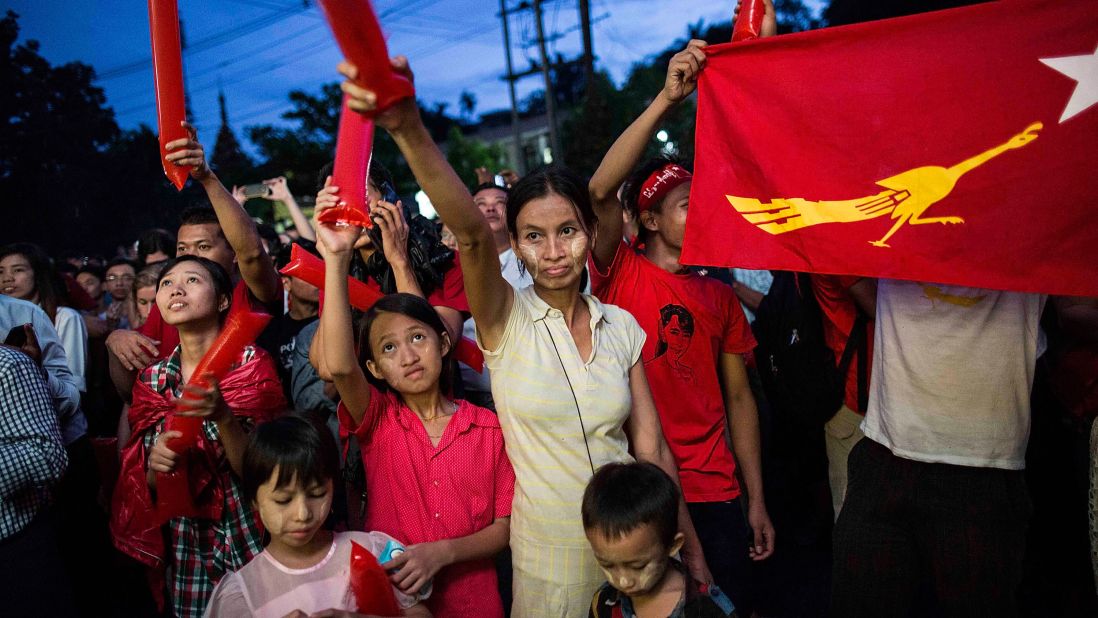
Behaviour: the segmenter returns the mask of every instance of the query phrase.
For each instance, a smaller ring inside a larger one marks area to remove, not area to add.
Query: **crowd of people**
[[[143,232],[127,256],[53,259],[33,243],[0,247],[0,572],[4,615],[265,616],[358,615],[349,575],[353,548],[363,546],[382,563],[403,616],[781,616],[765,565],[819,539],[832,553],[818,612],[839,616],[1020,616],[1026,563],[1041,505],[1031,500],[1025,470],[1033,417],[1055,405],[1081,445],[1096,411],[1098,301],[861,277],[688,267],[680,262],[693,174],[682,163],[643,155],[667,114],[693,93],[707,57],[699,40],[672,57],[663,87],[587,178],[559,165],[466,187],[428,134],[413,98],[377,111],[376,95],[355,82],[357,67],[340,65],[350,106],[389,134],[441,219],[429,221],[402,203],[388,170],[374,161],[366,183],[372,228],[326,223],[324,213],[341,205],[340,189],[324,171],[311,221],[304,216],[282,178],[268,180],[268,197],[288,204],[297,228],[282,235],[246,214],[243,191],[222,185],[195,133],[167,145],[169,164],[187,167],[209,202],[181,213],[178,229]],[[840,385],[827,416],[815,422],[768,402],[752,322],[775,312],[770,287],[789,289],[818,310],[822,344]],[[229,317],[244,310],[275,316],[219,380],[198,370]],[[324,258],[324,292],[278,270],[290,261],[291,246]],[[159,509],[182,477],[191,505],[185,516],[162,517]],[[384,296],[365,312],[351,307],[349,284],[356,280]],[[195,418],[202,429],[189,447],[170,421],[175,416]],[[458,362],[458,350],[476,343],[485,367]],[[392,68],[411,79],[408,61],[397,57]],[[1085,457],[1068,473],[1086,475]]]

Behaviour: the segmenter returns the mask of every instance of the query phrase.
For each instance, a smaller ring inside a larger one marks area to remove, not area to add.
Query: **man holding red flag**
[[[733,288],[689,270],[679,262],[692,176],[685,168],[664,159],[650,161],[633,170],[666,114],[693,92],[705,63],[705,42],[695,40],[672,58],[663,90],[612,146],[589,183],[599,222],[593,255],[592,290],[602,301],[623,307],[635,317],[648,336],[641,355],[667,440],[678,465],[682,491],[717,586],[727,593],[743,616],[751,615],[754,600],[750,561],[767,559],[774,550],[775,532],[767,511],[763,489],[758,415],[748,382],[743,355],[754,349],[755,342]],[[638,254],[622,239],[623,205],[640,224],[638,240],[644,247]],[[735,473],[738,464],[747,489],[746,521]],[[767,3],[766,35],[776,31],[772,6]],[[724,437],[729,430],[735,458]]]
[[[863,440],[849,454],[849,491],[835,530],[832,614],[838,616],[911,615],[922,610],[942,616],[1016,616],[1030,504],[1023,474],[1035,363],[1045,349],[1039,321],[1048,296],[1029,292],[1098,294],[1092,250],[1098,240],[1088,209],[1096,189],[1092,172],[1098,97],[1098,16],[1085,1],[984,3],[984,5],[710,50],[708,68],[701,83],[697,135],[698,175],[687,232],[686,261],[878,277],[872,380]]]

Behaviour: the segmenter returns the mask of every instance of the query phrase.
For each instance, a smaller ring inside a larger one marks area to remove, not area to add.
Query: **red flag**
[[[182,190],[191,168],[178,166],[168,162],[165,158],[167,154],[166,143],[189,137],[180,123],[185,120],[184,90],[182,70],[180,31],[177,4],[176,0],[148,0],[153,66],[160,146],[163,170],[176,188]]]
[[[1098,295],[1098,227],[1091,220],[1098,188],[1094,167],[1098,146],[1098,16],[1090,0],[1006,0],[971,7],[708,48],[708,63],[699,83],[695,174],[682,259],[686,263],[862,275],[1057,294]]]

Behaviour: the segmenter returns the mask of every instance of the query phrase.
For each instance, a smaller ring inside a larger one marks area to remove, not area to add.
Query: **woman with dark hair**
[[[39,246],[29,243],[14,243],[0,248],[0,293],[37,304],[44,310],[53,322],[65,351],[67,362],[81,392],[86,391],[87,331],[82,315],[77,311],[64,305],[66,294],[61,278],[57,274],[49,257]]]
[[[675,463],[666,445],[639,358],[645,336],[629,313],[582,293],[582,278],[598,223],[584,181],[561,167],[550,167],[524,177],[511,190],[507,214],[512,244],[534,284],[517,291],[501,275],[498,253],[489,224],[424,127],[414,100],[408,98],[373,116],[377,125],[389,131],[427,195],[457,240],[477,334],[493,377],[492,391],[518,483],[512,512],[513,616],[586,616],[592,596],[605,579],[590,551],[577,508],[587,481],[598,467],[608,462],[652,461],[677,479]],[[680,506],[680,525],[686,537],[686,560],[699,580],[711,581],[684,504]],[[376,95],[351,81],[342,83],[352,109],[375,114]],[[396,58],[393,70],[412,78],[405,58]],[[340,69],[350,79],[357,77],[357,68],[344,64]]]
[[[144,231],[140,234],[136,244],[136,259],[139,269],[149,265],[163,262],[176,256],[176,237],[166,230],[159,228],[153,228]]]
[[[233,299],[231,278],[219,264],[205,258],[185,254],[166,263],[157,283],[156,302],[165,322],[179,329],[180,343],[169,356],[145,368],[135,383],[129,417],[132,434],[122,453],[121,475],[113,499],[111,525],[115,545],[124,553],[155,570],[153,594],[162,599],[164,568],[171,578],[166,587],[174,616],[201,616],[217,583],[225,573],[241,568],[262,550],[262,535],[249,502],[243,498],[239,480],[247,435],[253,427],[280,414],[286,406],[272,359],[259,347],[247,345],[228,374],[218,383],[200,375],[197,384],[190,384],[192,373],[217,338]],[[197,512],[194,517],[177,517],[160,526],[155,516],[154,494],[158,474],[170,473],[186,465]],[[166,418],[178,409],[178,414],[203,418],[198,445],[185,456],[172,450],[172,441],[183,434],[165,429]]]

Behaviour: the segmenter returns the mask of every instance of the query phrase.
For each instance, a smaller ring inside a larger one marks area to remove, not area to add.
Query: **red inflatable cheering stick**
[[[740,5],[739,14],[735,22],[732,37],[732,42],[759,38],[765,13],[765,0],[742,0]]]
[[[290,262],[280,270],[280,274],[300,279],[322,290],[325,285],[324,261],[294,244],[291,249]],[[381,292],[352,277],[348,277],[348,293],[350,305],[362,311],[367,311],[378,300],[384,296]],[[464,337],[459,340],[455,350],[455,357],[479,373],[483,373],[484,359],[483,354],[474,341]]]
[[[369,0],[321,0],[321,5],[341,50],[347,59],[358,68],[357,83],[377,94],[377,111],[383,111],[399,100],[414,96],[414,88],[408,79],[392,70],[387,48],[377,17]],[[319,219],[324,222],[337,222],[365,227],[372,227],[365,195],[367,172],[372,148],[373,124],[368,118],[347,108],[345,96],[341,114],[333,176],[333,183],[341,189],[341,203],[339,207],[325,211]]]
[[[372,553],[352,540],[350,572],[350,583],[357,605],[359,613],[375,616],[399,616],[403,613],[397,602],[388,576]]]
[[[340,188],[340,203],[338,207],[324,211],[318,218],[322,222],[332,222],[363,227],[372,227],[373,221],[369,218],[366,187],[369,166],[371,158],[374,129],[373,121],[350,109],[347,104],[347,96],[344,95],[337,138],[336,153],[333,170],[333,184]]]
[[[260,333],[272,319],[270,315],[245,311],[231,312],[217,338],[195,368],[189,380],[188,384],[205,384],[207,374],[212,374],[214,382],[218,382],[226,376],[246,345],[254,341]],[[181,516],[194,516],[197,512],[191,493],[185,454],[173,473],[157,473],[157,517],[162,521]],[[196,446],[203,423],[203,418],[173,414],[167,419],[166,431],[181,431],[182,436],[169,441],[167,445],[171,450],[182,455]]]
[[[325,285],[324,261],[303,249],[295,243],[291,248],[290,262],[280,270],[280,274],[297,278],[318,288],[323,290]],[[367,310],[378,300],[384,296],[380,291],[371,288],[362,282],[352,277],[348,277],[348,292],[350,304],[363,311]]]
[[[184,93],[178,8],[176,0],[148,0],[153,67],[160,147],[162,163],[165,173],[178,190],[182,190],[190,171],[190,166],[179,166],[168,162],[165,158],[168,152],[166,146],[169,142],[189,137],[181,124],[185,119]]]

